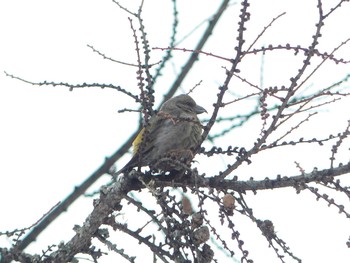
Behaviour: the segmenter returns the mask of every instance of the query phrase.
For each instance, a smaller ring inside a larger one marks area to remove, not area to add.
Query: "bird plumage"
[[[202,127],[197,115],[207,111],[200,106],[188,95],[183,94],[170,99],[163,104],[158,113],[150,118],[149,122],[140,132],[133,143],[133,157],[118,173],[130,171],[132,168],[137,167],[149,166],[153,169],[159,169],[163,170],[174,168],[172,165],[155,165],[164,157],[170,157],[179,161],[191,161],[193,157],[193,151],[198,145],[201,139],[202,131]]]

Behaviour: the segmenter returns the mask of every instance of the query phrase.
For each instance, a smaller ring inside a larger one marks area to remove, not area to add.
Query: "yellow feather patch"
[[[139,133],[133,142],[133,154],[134,156],[137,152],[139,148],[139,146],[142,140],[144,132],[144,127]]]

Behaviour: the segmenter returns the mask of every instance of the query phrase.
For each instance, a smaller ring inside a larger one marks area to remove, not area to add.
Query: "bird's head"
[[[196,103],[189,95],[183,94],[178,96],[177,96],[170,99],[163,104],[160,110],[164,112],[173,116],[177,116],[179,117],[185,115],[189,115],[191,116],[207,112],[204,108],[196,104]]]

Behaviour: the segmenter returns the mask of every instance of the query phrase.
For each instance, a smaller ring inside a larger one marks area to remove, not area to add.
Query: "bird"
[[[160,170],[164,172],[171,170],[180,170],[181,166],[190,164],[194,156],[194,151],[199,145],[202,135],[202,126],[197,115],[202,113],[207,112],[202,106],[197,105],[195,101],[187,94],[181,94],[168,100],[163,104],[158,112],[150,118],[143,129],[138,134],[133,143],[133,155],[130,161],[121,169],[117,173],[117,175],[122,173],[126,174],[136,167],[138,168],[148,166],[153,170]],[[184,165],[179,165],[180,161]]]

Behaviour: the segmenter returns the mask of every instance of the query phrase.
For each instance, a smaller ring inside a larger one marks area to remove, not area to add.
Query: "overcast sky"
[[[0,232],[28,226],[37,220],[54,205],[61,200],[103,163],[105,157],[110,156],[137,128],[139,115],[132,113],[119,114],[118,110],[130,107],[136,109],[138,105],[125,95],[112,90],[95,88],[70,91],[66,87],[36,86],[5,76],[4,71],[33,82],[47,81],[77,83],[113,83],[137,94],[136,69],[102,59],[86,45],[91,45],[114,59],[136,64],[135,49],[128,19],[128,14],[120,10],[112,1],[72,0],[51,1],[43,0],[0,0],[0,153],[1,203]],[[292,189],[281,189],[273,192],[267,191],[250,200],[257,203],[256,213],[262,216],[272,217],[280,223],[279,233],[297,255],[309,262],[338,262],[348,262],[350,252],[345,243],[350,234],[349,222],[334,209],[328,209],[325,203],[316,202],[311,194],[296,195]],[[261,30],[275,17],[286,12],[267,33],[261,44],[285,44],[289,42],[308,46],[317,21],[316,1],[271,1],[252,1],[251,8],[252,20],[248,23],[247,42],[252,41]],[[206,57],[201,65],[187,78],[182,87],[184,93],[203,79],[203,83],[194,93],[197,103],[212,111],[212,104],[225,73],[222,67],[229,66],[228,62]],[[78,201],[46,231],[28,251],[39,253],[47,245],[70,239],[73,225],[82,223],[92,208],[91,199]],[[169,42],[172,9],[171,1],[156,1],[146,0],[144,6],[144,20],[148,29],[151,47],[167,47]],[[178,1],[180,23],[178,34],[179,40],[212,14],[219,5],[217,1],[183,1]],[[218,55],[230,57],[234,51],[233,43],[236,36],[238,4],[232,5],[213,35],[222,41],[209,41],[205,49]],[[350,3],[345,3],[343,8],[330,18],[323,32],[321,48],[328,52],[350,37]],[[349,101],[345,101],[324,111],[322,117],[316,118],[308,131],[310,135],[323,132],[327,135],[345,128],[349,118]],[[291,62],[281,55],[265,59],[264,87],[284,84],[286,77],[297,71]],[[309,86],[324,88],[350,73],[349,65],[335,67],[331,64],[323,68]],[[268,158],[278,160],[278,165],[260,173],[260,177],[299,174],[294,164],[295,159],[288,159],[288,152],[271,154]],[[168,89],[188,54],[177,52],[175,58],[176,66],[165,71],[167,75],[159,80],[162,85],[158,86],[156,104],[160,103],[162,94]],[[259,74],[262,58],[258,55],[247,60],[242,69],[249,78],[261,85]],[[257,247],[251,246],[249,251],[255,253],[255,262],[266,262],[261,257],[269,258],[269,262],[278,262],[273,253],[262,238]],[[304,151],[310,160],[302,163],[309,171],[315,166],[327,168],[329,153],[319,156],[316,150]],[[205,27],[205,23],[179,46],[192,49]],[[257,170],[264,166],[267,159],[256,159],[256,165],[241,171],[246,176],[257,176]],[[350,61],[350,47],[349,43],[336,54]],[[159,62],[163,53],[154,49],[151,63]],[[0,246],[8,246],[10,241],[0,236]],[[239,140],[242,144],[250,139],[249,131]],[[109,179],[105,177],[95,185],[94,190]],[[327,11],[334,1],[325,1],[324,7]],[[290,207],[276,199],[287,198]],[[136,12],[139,1],[134,1],[136,6],[127,6]],[[318,247],[310,254],[309,247]],[[208,172],[216,167],[208,166]],[[251,129],[251,136],[257,136]]]

